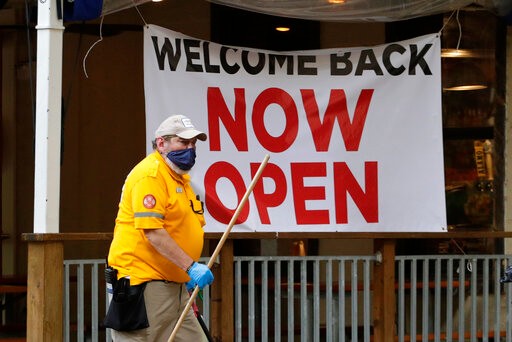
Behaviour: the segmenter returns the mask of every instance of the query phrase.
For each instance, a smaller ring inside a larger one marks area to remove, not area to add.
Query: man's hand
[[[186,285],[187,292],[189,292],[189,293],[193,291],[195,287],[195,284],[193,280],[191,280],[187,282]]]
[[[210,270],[206,265],[194,262],[190,268],[187,272],[191,279],[187,284],[187,288],[191,287],[193,288],[197,285],[201,290],[204,286],[209,285],[213,282],[214,278],[213,274]]]

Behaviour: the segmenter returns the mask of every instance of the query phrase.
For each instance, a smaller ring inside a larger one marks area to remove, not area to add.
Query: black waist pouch
[[[113,297],[110,303],[108,311],[104,320],[105,327],[120,331],[131,331],[149,327],[144,298],[145,283],[139,285],[131,286],[129,284],[129,279],[125,278],[122,278],[117,281],[113,290]]]

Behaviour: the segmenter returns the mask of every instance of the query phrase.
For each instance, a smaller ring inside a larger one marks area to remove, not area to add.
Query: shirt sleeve
[[[138,181],[134,186],[132,190],[132,206],[134,214],[134,225],[136,229],[153,229],[164,228],[164,219],[165,211],[169,198],[165,183],[156,177],[147,176]]]

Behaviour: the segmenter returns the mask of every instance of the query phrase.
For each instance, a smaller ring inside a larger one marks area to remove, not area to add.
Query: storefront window
[[[503,170],[500,161],[501,142],[497,137],[503,124],[499,110],[500,87],[496,69],[499,51],[496,43],[499,36],[497,18],[491,14],[483,11],[467,10],[445,15],[442,37],[442,93],[445,171],[448,229],[463,229],[494,230],[499,229],[496,220],[496,204],[499,198],[501,184],[496,181],[496,174]]]
[[[449,230],[457,232],[503,230],[503,182],[504,164],[503,160],[504,132],[504,84],[505,48],[506,26],[503,19],[490,12],[471,6],[462,10],[443,14],[390,23],[386,24],[386,38],[388,42],[400,40],[434,32],[441,32],[442,52],[442,105],[447,221]],[[495,239],[467,240],[463,239],[426,240],[412,246],[407,243],[397,243],[397,254],[418,253],[498,253],[502,247],[497,245]]]

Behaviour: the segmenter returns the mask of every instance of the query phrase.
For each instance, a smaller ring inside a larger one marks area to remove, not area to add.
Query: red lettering
[[[220,120],[222,122],[238,151],[248,151],[248,144],[246,118],[245,88],[234,88],[235,101],[234,110],[235,114],[234,117],[228,108],[219,87],[209,87],[207,91],[208,125],[210,151],[221,151],[220,140]]]
[[[272,224],[268,208],[276,208],[283,204],[287,197],[289,180],[291,181],[292,196],[296,225],[311,225],[330,224],[330,218],[329,209],[307,209],[306,201],[326,200],[326,186],[305,186],[305,179],[309,177],[327,177],[327,164],[322,162],[290,163],[290,180],[277,164],[268,163],[259,180],[255,185],[252,193],[254,197],[260,222],[268,225]],[[378,201],[378,162],[365,162],[364,167],[365,186],[361,186],[345,162],[334,162],[333,167],[333,181],[335,224],[348,224],[348,196],[350,196],[367,223],[378,223],[379,218]],[[246,186],[242,177],[236,168],[232,164],[220,161],[215,163],[208,168],[204,178],[204,186],[206,191],[205,204],[208,211],[213,218],[220,223],[229,224],[237,208],[227,208],[222,202],[222,189],[217,189],[217,184],[221,178],[226,178],[232,185],[236,192],[238,203],[242,200],[246,190]],[[240,224],[247,221],[250,211],[249,202],[247,202],[240,214],[235,224]],[[251,163],[250,167],[252,178],[256,173],[260,164]],[[264,179],[274,182],[274,190],[265,189]],[[279,213],[276,215],[286,215],[286,213]]]
[[[292,145],[296,138],[298,133],[298,126],[299,122],[297,108],[293,99],[286,91],[278,88],[270,88],[264,90],[256,99],[253,107],[252,120],[254,132],[258,140],[262,146],[269,151],[277,153],[285,151]],[[280,136],[276,137],[269,135],[265,127],[264,120],[265,111],[270,104],[276,104],[282,107],[285,115],[285,128]]]
[[[304,185],[304,178],[309,177],[326,177],[326,163],[291,163],[291,172],[293,196],[296,220],[297,224],[329,224],[329,214],[328,210],[306,210],[306,200],[325,200],[325,187],[312,186],[308,187]]]
[[[211,216],[220,223],[228,224],[231,220],[237,208],[231,209],[224,206],[217,193],[216,189],[216,185],[219,179],[223,177],[227,178],[232,183],[234,188],[236,191],[239,204],[245,193],[246,189],[243,178],[234,166],[226,162],[220,162],[215,163],[209,167],[204,176],[205,198],[205,204]],[[244,223],[247,219],[249,214],[249,202],[246,202],[235,223],[236,224]]]
[[[348,223],[348,219],[347,196],[350,195],[365,219],[369,223],[378,223],[378,166],[377,162],[365,162],[365,191],[362,190],[357,181],[345,162],[336,162],[333,167],[334,171],[334,187],[336,219],[336,224],[344,224]]]
[[[286,178],[284,173],[276,164],[268,163],[261,175],[260,181],[256,183],[253,189],[253,193],[260,218],[262,224],[271,224],[268,212],[268,207],[276,207],[283,203],[287,193]],[[269,178],[273,180],[276,189],[271,193],[264,193],[263,178]],[[251,163],[251,172],[253,178],[259,168],[259,164]]]
[[[351,122],[347,106],[346,96],[343,89],[332,89],[330,93],[329,101],[326,109],[323,122],[321,121],[318,107],[313,89],[301,89],[302,98],[307,118],[312,134],[315,146],[317,151],[327,151],[329,146],[335,119],[337,119],[345,145],[346,151],[357,151],[359,147],[364,126],[371,99],[373,94],[373,89],[362,89],[356,105],[352,122]]]

